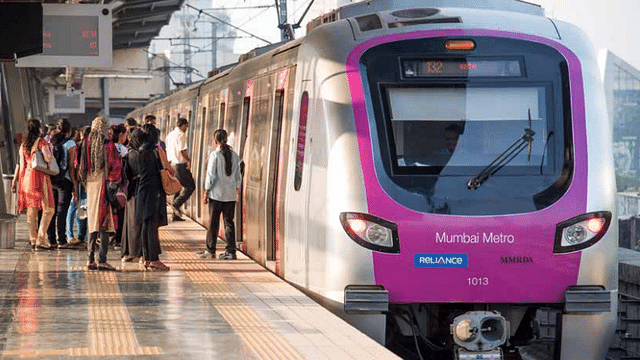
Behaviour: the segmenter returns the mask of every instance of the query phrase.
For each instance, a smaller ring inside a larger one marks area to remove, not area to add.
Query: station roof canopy
[[[112,4],[113,8],[112,20],[113,22],[113,50],[119,49],[147,47],[153,38],[158,35],[162,27],[168,24],[173,13],[181,8],[185,0],[98,0],[73,0],[68,3],[95,3]],[[41,1],[27,0],[0,0],[0,2],[25,2],[60,3],[63,1],[57,0],[45,0]]]
[[[113,13],[113,50],[128,48],[146,47],[150,44],[151,40],[159,34],[161,28],[169,23],[172,14],[181,8],[185,0],[119,0],[114,3],[115,7]]]

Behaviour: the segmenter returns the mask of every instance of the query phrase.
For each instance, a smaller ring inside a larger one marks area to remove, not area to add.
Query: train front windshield
[[[472,175],[495,161],[501,161],[503,168],[502,173],[523,174],[535,174],[544,163],[547,156],[545,146],[549,133],[544,113],[545,105],[545,87],[493,87],[485,88],[387,88],[391,114],[392,134],[394,146],[394,164],[398,171],[420,173],[423,167],[430,167],[429,172],[452,175]],[[412,104],[422,104],[418,108]]]
[[[364,54],[362,62],[366,67],[376,122],[379,162],[378,171],[381,183],[391,196],[404,205],[419,211],[460,215],[495,215],[536,211],[551,205],[565,193],[569,186],[573,169],[573,158],[566,62],[560,54],[544,45],[519,40],[480,37],[475,39],[477,50],[470,56],[449,55],[438,47],[445,41],[441,38],[411,40],[375,47]],[[390,62],[398,64],[396,71],[388,71]],[[423,55],[414,49],[431,50]]]

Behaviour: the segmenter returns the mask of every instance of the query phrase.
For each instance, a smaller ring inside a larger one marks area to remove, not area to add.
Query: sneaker
[[[236,260],[237,258],[236,254],[234,253],[227,252],[220,254],[219,259],[222,260]]]
[[[176,222],[180,221],[184,221],[186,220],[174,214],[172,217],[172,221]]]
[[[211,252],[208,250],[204,250],[197,253],[195,254],[201,259],[206,259],[215,258],[215,254]]]
[[[87,266],[86,264],[88,270],[97,270],[98,268],[96,263],[94,262],[89,261],[88,263],[87,261]]]

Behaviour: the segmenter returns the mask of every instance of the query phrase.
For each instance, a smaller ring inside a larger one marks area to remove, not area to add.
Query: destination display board
[[[29,56],[16,60],[16,66],[21,67],[110,67],[112,63],[112,13],[110,5],[92,4],[42,4],[43,12],[42,32],[43,40],[43,50],[41,54]]]
[[[464,58],[456,59],[446,58],[436,59],[401,59],[402,73],[404,78],[448,77],[518,77],[523,76],[521,60],[513,59],[482,59]]]

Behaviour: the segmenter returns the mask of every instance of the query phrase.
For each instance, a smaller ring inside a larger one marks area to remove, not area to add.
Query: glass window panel
[[[534,166],[539,168],[544,156],[550,154],[547,145],[547,121],[541,115],[545,108],[545,87],[500,87],[466,88],[389,88],[388,93],[392,118],[392,129],[396,155],[396,167],[426,167],[433,166],[450,168],[446,173],[457,173],[470,171],[487,165],[506,151],[515,143],[520,142],[521,151],[510,160],[507,166]],[[522,138],[529,129],[535,133],[530,141]]]

